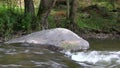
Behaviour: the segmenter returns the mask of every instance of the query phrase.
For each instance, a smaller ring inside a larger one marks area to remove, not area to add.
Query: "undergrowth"
[[[99,8],[99,10],[97,9],[98,10],[91,8],[86,8],[88,9],[83,8],[85,9],[84,11],[80,10],[77,14],[76,23],[78,25],[74,26],[79,28],[78,29],[70,28],[75,30],[84,29],[89,29],[88,33],[89,32],[95,30],[101,32],[105,32],[110,33],[116,31],[116,32],[120,32],[120,23],[118,20],[117,22],[118,16],[116,16],[117,14],[115,15],[114,13],[110,13],[110,12],[111,11],[106,8]],[[0,6],[0,37],[2,37],[6,39],[6,40],[10,38],[18,32],[29,33],[35,30],[33,29],[39,26],[34,24],[36,24],[37,23],[33,21],[33,17],[32,18],[29,14],[25,16],[24,14],[25,13],[20,11],[22,10],[18,8],[16,9],[11,9],[3,7]],[[65,17],[63,18],[57,18],[51,15],[48,17],[49,27],[50,28],[54,28],[58,27],[69,28],[70,24],[69,19],[68,21]],[[36,21],[37,19],[34,18]]]

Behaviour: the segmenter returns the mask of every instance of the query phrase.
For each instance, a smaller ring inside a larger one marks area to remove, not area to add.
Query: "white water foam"
[[[85,52],[80,52],[74,53],[66,52],[66,55],[70,56],[72,60],[76,61],[80,64],[89,68],[94,68],[92,67],[97,68],[114,68],[115,67],[116,68],[115,66],[119,65],[119,67],[116,67],[119,68],[120,68],[120,55],[120,51],[89,51]]]
[[[6,67],[4,68],[9,67],[16,67],[14,68],[22,67],[22,65],[11,64],[7,65],[1,65],[0,63],[0,68],[3,67],[1,68]]]

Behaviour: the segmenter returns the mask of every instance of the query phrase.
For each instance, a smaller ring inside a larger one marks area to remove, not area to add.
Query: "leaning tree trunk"
[[[24,0],[25,13],[26,14],[24,15],[29,14],[33,16],[34,16],[35,12],[33,0]]]
[[[37,15],[39,19],[41,26],[42,29],[47,29],[48,27],[48,23],[47,19],[49,15],[51,10],[54,6],[56,2],[56,0],[41,0],[40,3],[38,13]]]

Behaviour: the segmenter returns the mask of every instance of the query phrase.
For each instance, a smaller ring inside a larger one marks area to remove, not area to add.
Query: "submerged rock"
[[[7,42],[7,44],[14,43],[28,43],[39,44],[46,45],[50,46],[50,45],[61,48],[67,50],[75,50],[73,51],[80,50],[84,50],[89,48],[89,43],[87,41],[80,37],[78,35],[71,31],[67,29],[63,28],[54,28],[56,29],[52,29],[44,30],[32,33],[22,37],[10,40],[4,43],[6,44]]]

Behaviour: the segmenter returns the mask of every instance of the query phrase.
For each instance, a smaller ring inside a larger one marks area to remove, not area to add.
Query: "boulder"
[[[50,45],[61,48],[67,50],[75,50],[73,51],[80,50],[85,50],[89,48],[89,43],[87,41],[80,37],[78,35],[71,31],[67,29],[63,28],[56,28],[52,29],[44,30],[36,32],[26,35],[22,37],[13,39],[6,42],[5,43],[5,44],[18,43],[30,43],[37,44],[46,45],[50,46]]]

